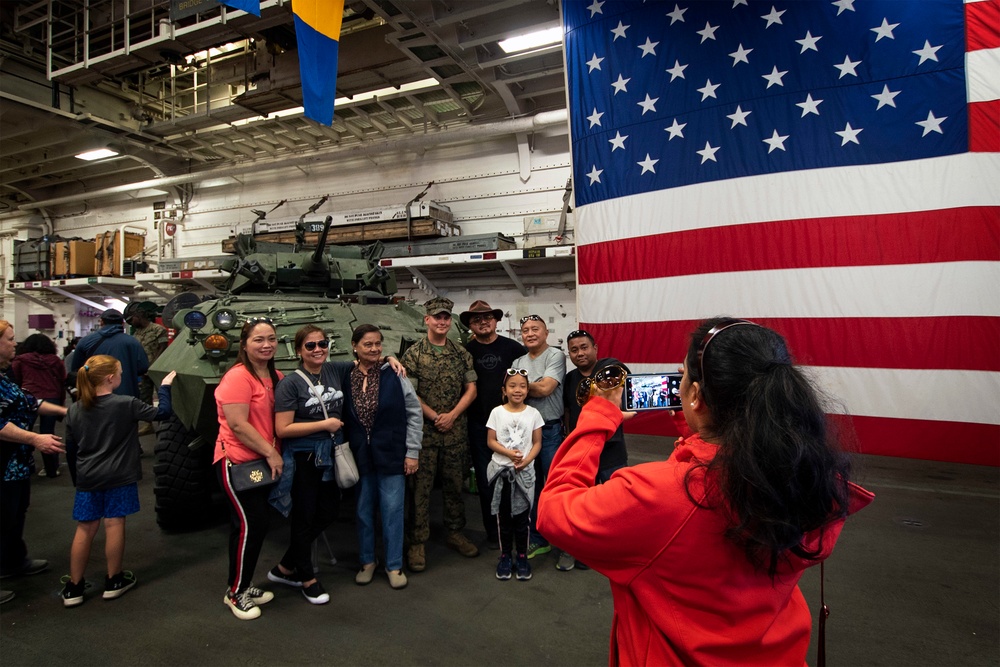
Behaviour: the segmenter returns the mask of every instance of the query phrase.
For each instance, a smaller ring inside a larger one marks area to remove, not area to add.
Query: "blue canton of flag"
[[[567,0],[564,4],[576,205],[694,183],[795,170],[904,161],[969,151],[965,88],[964,10],[961,0],[878,1],[858,0],[779,2],[738,0],[690,2]]]

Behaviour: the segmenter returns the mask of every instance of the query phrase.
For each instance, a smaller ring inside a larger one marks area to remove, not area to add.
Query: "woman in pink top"
[[[259,605],[271,601],[273,594],[253,586],[252,577],[268,527],[270,486],[239,491],[233,488],[227,462],[242,463],[264,458],[270,468],[273,479],[281,475],[283,463],[280,446],[274,432],[274,388],[283,375],[275,369],[274,359],[277,343],[275,328],[269,319],[252,318],[242,326],[237,361],[223,376],[215,392],[220,428],[214,456],[221,485],[231,504],[231,528],[229,544],[229,568],[228,589],[224,600],[236,617],[244,621],[260,617]]]

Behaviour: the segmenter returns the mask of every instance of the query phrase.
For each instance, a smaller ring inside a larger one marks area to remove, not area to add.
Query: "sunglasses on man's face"
[[[312,341],[306,342],[302,345],[307,351],[311,351],[315,350],[317,346],[322,349],[327,349],[329,346],[329,341],[326,339],[318,341]]]
[[[590,377],[583,379],[578,386],[576,394],[577,403],[582,407],[595,393],[597,389],[608,391],[624,385],[627,373],[623,367],[616,365],[611,365],[600,369]]]
[[[474,315],[469,318],[470,324],[475,324],[492,321],[496,318],[491,314],[486,314],[482,315]]]

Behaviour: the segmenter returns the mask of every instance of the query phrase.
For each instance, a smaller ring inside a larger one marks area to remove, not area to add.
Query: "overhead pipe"
[[[452,130],[444,130],[396,139],[387,139],[328,149],[305,155],[294,153],[269,160],[249,161],[235,166],[167,177],[163,177],[81,193],[21,204],[18,210],[29,211],[83,201],[91,201],[119,194],[131,193],[143,189],[162,189],[178,185],[201,182],[209,179],[233,177],[252,171],[324,162],[349,156],[369,156],[387,153],[402,153],[425,149],[431,145],[477,141],[494,137],[528,132],[559,124],[568,124],[568,112],[564,109],[540,113],[532,116],[479,125],[468,125]]]

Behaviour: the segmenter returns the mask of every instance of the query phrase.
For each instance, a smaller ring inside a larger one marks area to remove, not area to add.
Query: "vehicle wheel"
[[[213,508],[212,493],[215,483],[211,462],[213,450],[212,443],[207,443],[195,449],[189,447],[195,436],[186,429],[175,416],[168,421],[159,422],[156,426],[155,462],[153,468],[156,521],[160,527],[167,530],[190,530],[204,527],[216,513]]]

